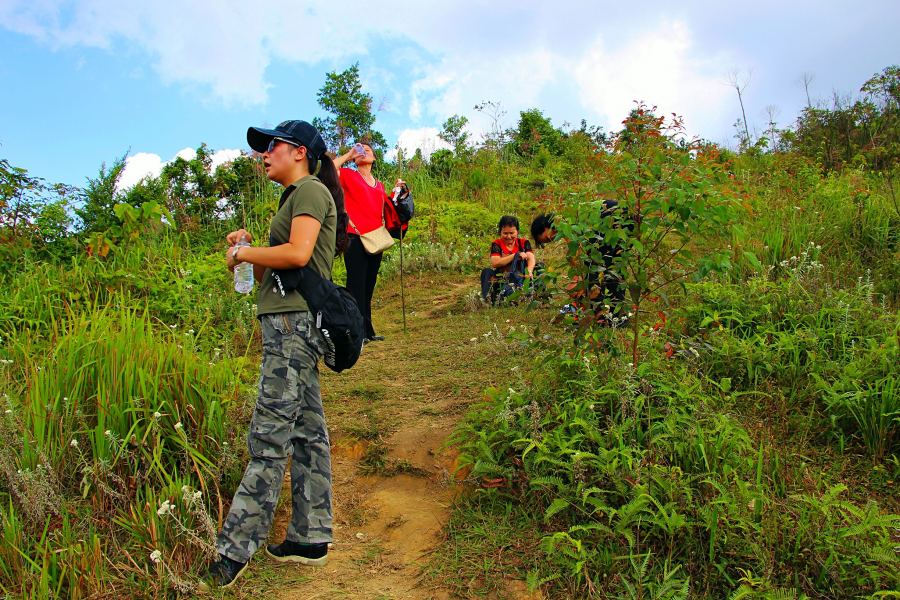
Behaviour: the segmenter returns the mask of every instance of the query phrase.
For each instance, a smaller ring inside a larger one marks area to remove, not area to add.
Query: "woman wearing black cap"
[[[360,236],[375,230],[383,225],[385,211],[394,211],[383,184],[372,175],[372,166],[376,159],[372,147],[364,142],[353,146],[348,153],[335,159],[336,166],[340,167],[349,160],[355,162],[357,170],[339,169],[340,182],[344,192],[349,219],[348,230],[350,244],[344,258],[347,271],[346,287],[356,300],[364,320],[366,342],[381,341],[385,338],[376,334],[372,323],[371,304],[382,260],[383,253],[369,254],[363,246]],[[357,153],[356,146],[362,147],[364,154]],[[406,186],[402,180],[398,180],[397,185]]]
[[[324,278],[330,279],[333,258],[347,249],[347,217],[337,171],[316,128],[304,121],[287,121],[272,129],[249,128],[248,144],[262,155],[268,179],[285,186],[277,212],[270,222],[270,243],[268,247],[234,247],[243,236],[252,241],[250,234],[243,229],[228,234],[227,267],[232,270],[241,262],[253,263],[255,278],[261,283],[257,305],[261,324],[263,353],[258,388],[258,398],[248,434],[250,460],[216,544],[220,559],[212,565],[199,587],[202,592],[217,587],[230,587],[246,568],[252,555],[265,543],[281,490],[287,462],[291,457],[292,519],[284,543],[268,546],[265,551],[273,560],[316,566],[327,564],[327,544],[332,541],[332,499],[330,446],[319,387],[317,363],[324,350],[324,340],[313,319],[305,299],[295,290],[283,289],[275,271],[309,266]],[[317,178],[313,175],[321,162]]]

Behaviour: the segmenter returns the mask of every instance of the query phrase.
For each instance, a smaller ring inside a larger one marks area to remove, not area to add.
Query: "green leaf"
[[[744,251],[743,255],[747,260],[754,268],[758,270],[762,268],[762,266],[760,262],[757,258],[754,253],[748,251]]]

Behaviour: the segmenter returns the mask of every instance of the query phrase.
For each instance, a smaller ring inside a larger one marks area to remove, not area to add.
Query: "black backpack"
[[[274,276],[283,294],[296,289],[306,301],[316,318],[315,326],[322,332],[326,343],[324,362],[332,371],[339,372],[351,368],[358,360],[362,350],[364,337],[364,322],[355,299],[351,296],[348,290],[322,277],[309,266],[294,269],[274,271]],[[280,245],[272,237],[269,245]]]
[[[408,223],[413,217],[415,212],[414,201],[410,192],[404,185],[403,189],[396,199],[392,198],[391,199],[401,223]]]

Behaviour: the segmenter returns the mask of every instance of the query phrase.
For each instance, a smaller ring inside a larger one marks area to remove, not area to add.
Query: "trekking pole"
[[[403,276],[404,267],[403,252],[403,241],[404,233],[401,222],[399,236],[400,256],[400,276],[401,298],[401,304],[403,316],[403,328],[404,334],[408,334],[407,329],[405,303],[405,292]],[[394,204],[402,192],[402,188],[398,185],[402,178],[401,177],[395,185],[394,192]],[[400,165],[401,174],[402,176],[402,156],[398,151],[398,161]]]
[[[404,266],[403,253],[403,233],[402,226],[401,224],[400,239],[400,275],[401,297],[401,303],[403,314],[403,326],[404,334],[407,334],[406,314],[405,305],[405,297],[403,275]]]

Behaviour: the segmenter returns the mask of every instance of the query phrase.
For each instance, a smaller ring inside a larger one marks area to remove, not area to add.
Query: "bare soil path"
[[[458,453],[442,446],[471,406],[481,400],[486,387],[510,381],[514,365],[507,359],[506,332],[523,313],[515,309],[473,311],[465,299],[478,287],[474,277],[446,273],[407,278],[407,334],[403,332],[399,282],[380,283],[375,295],[375,327],[387,340],[367,345],[359,362],[352,370],[338,375],[323,368],[321,384],[332,441],[335,524],[335,541],[326,567],[317,569],[273,563],[261,551],[254,559],[251,569],[229,596],[237,598],[435,600],[449,597],[434,580],[420,577],[432,551],[440,544],[453,495],[460,488],[453,479],[465,476],[457,471]],[[270,542],[282,541],[290,516],[290,487],[286,479]]]

